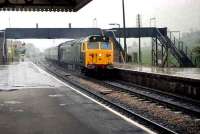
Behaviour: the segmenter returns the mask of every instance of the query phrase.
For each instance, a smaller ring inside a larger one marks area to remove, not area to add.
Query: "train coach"
[[[46,59],[57,62],[60,64],[65,65],[72,65],[77,68],[78,67],[83,72],[89,72],[96,71],[109,70],[113,68],[114,57],[113,48],[113,44],[112,40],[108,37],[104,36],[94,35],[86,38],[82,38],[77,40],[67,41],[61,44],[56,47],[49,48],[45,50],[45,55]]]

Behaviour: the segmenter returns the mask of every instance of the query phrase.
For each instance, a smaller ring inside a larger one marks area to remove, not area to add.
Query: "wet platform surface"
[[[142,129],[128,122],[99,105],[92,101],[79,94],[70,88],[51,77],[37,68],[36,66],[29,62],[22,63],[17,63],[13,65],[0,66],[0,89],[1,87],[0,96],[0,133],[5,134],[123,134],[131,134],[135,133],[139,134],[148,133]],[[13,88],[14,90],[9,90]]]
[[[187,78],[194,79],[199,79],[200,81],[200,68],[166,68],[150,67],[136,65],[126,64],[117,64],[119,63],[115,64],[115,66],[116,68],[132,70],[142,72],[152,73],[156,74],[160,74],[172,76]]]
[[[61,84],[53,81],[55,80],[45,75],[36,68],[34,66],[32,63],[22,62],[20,64],[18,63],[14,63],[11,65],[0,65],[0,90],[11,90],[21,88],[43,88],[48,87],[50,88],[57,87],[61,86]]]

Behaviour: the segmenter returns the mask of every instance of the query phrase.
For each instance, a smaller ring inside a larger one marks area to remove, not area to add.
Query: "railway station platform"
[[[167,68],[151,67],[143,66],[128,64],[120,64],[116,63],[115,66],[117,68],[129,70],[133,70],[134,71],[150,73],[157,74],[172,76],[184,78],[195,79],[199,79],[200,81],[200,68]]]
[[[0,129],[0,133],[5,134],[123,134],[131,134],[135,133],[140,134],[149,133],[153,133],[153,132],[137,123],[133,123],[115,114],[104,107],[96,103],[90,99],[82,95],[73,88],[52,76],[31,62],[23,62],[19,63],[15,63],[10,65],[0,65]]]
[[[118,79],[131,83],[137,84],[145,87],[165,92],[174,94],[188,98],[195,99],[199,100],[200,96],[200,68],[163,68],[149,67],[141,66],[126,64],[115,64],[115,74]]]

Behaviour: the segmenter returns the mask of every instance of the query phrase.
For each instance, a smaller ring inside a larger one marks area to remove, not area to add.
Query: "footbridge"
[[[107,35],[111,37],[112,37],[115,42],[117,50],[119,50],[117,54],[119,57],[121,51],[123,54],[123,49],[121,45],[116,39],[117,38],[123,38],[124,36],[123,28],[104,29],[96,28],[7,28],[7,29],[0,31],[0,42],[1,58],[3,62],[6,62],[6,47],[6,40],[9,39],[74,39],[84,37],[91,35]],[[171,53],[178,62],[179,63],[181,67],[193,67],[194,65],[191,58],[188,53],[181,49],[180,45],[181,41],[178,41],[177,40],[173,38],[173,41],[167,34],[167,28],[145,27],[141,27],[143,28],[126,28],[125,32],[126,36],[126,38],[137,38],[148,37],[152,38],[153,42],[152,43],[152,64],[155,66],[159,66],[157,65],[164,67],[168,65],[168,61],[169,53]],[[158,53],[160,53],[161,51],[161,57],[158,57]],[[159,45],[161,49],[160,51],[159,49]],[[161,63],[159,63],[159,60],[161,60]]]

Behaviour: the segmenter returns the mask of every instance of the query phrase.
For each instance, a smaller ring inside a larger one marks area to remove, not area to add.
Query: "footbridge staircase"
[[[169,38],[169,35],[163,35],[156,27],[156,34],[157,36],[153,38],[152,43],[152,57],[155,57],[153,58],[152,59],[152,63],[156,65],[160,64],[162,67],[167,66],[168,66],[169,60],[168,62],[169,54],[169,53],[175,58],[178,63],[179,63],[180,67],[193,67],[195,66],[192,59],[192,54],[186,46],[184,49],[183,44],[183,42],[175,38],[175,36],[172,37],[171,33]],[[161,48],[161,50],[159,54],[158,52],[158,44],[160,44]],[[160,59],[160,61],[158,57],[162,57]]]

